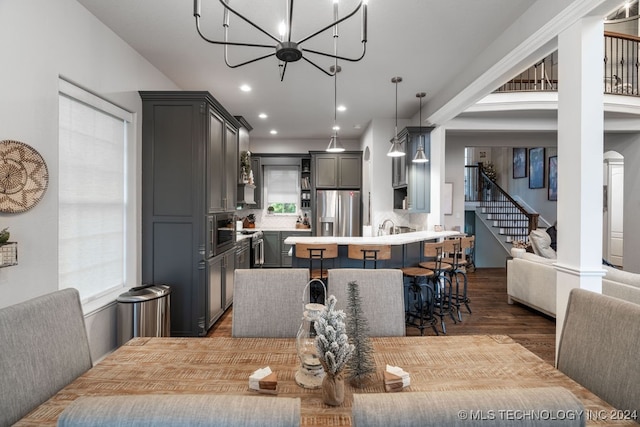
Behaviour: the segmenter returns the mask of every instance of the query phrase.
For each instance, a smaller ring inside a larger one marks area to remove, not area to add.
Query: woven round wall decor
[[[3,140],[0,143],[0,212],[11,213],[23,212],[31,208],[41,200],[48,186],[48,172],[46,164],[41,155],[30,146],[19,141]]]

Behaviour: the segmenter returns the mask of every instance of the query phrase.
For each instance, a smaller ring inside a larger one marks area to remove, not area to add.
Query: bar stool
[[[309,263],[310,279],[318,279],[322,281],[328,289],[328,279],[327,281],[328,271],[324,267],[324,261],[330,259],[335,259],[338,255],[338,246],[336,243],[330,244],[322,244],[318,243],[314,244],[310,244],[296,243],[296,257],[309,259]],[[319,302],[322,291],[319,287],[313,284],[310,291],[313,302]],[[319,268],[314,268],[314,261],[319,261]]]
[[[465,304],[470,314],[471,312],[468,304],[469,300],[467,296],[467,277],[464,271],[465,266],[467,261],[464,259],[461,247],[462,247],[462,238],[458,238],[446,239],[444,242],[444,250],[447,256],[442,259],[443,263],[447,263],[452,265],[452,269],[448,272],[452,285],[455,278],[455,291],[453,292],[452,299],[453,304],[456,308],[458,316],[458,320],[462,322],[462,318],[460,310],[460,305]],[[460,291],[460,275],[463,279],[463,287]]]
[[[348,247],[348,258],[350,259],[363,260],[363,269],[367,269],[367,261],[373,261],[373,268],[377,270],[377,261],[391,259],[391,245],[384,245],[370,244],[366,245],[360,244],[350,244]]]
[[[439,333],[436,327],[437,320],[434,313],[435,301],[435,296],[434,289],[428,279],[433,277],[435,273],[431,270],[419,267],[406,267],[400,269],[403,273],[403,278],[409,278],[410,282],[408,288],[405,284],[406,304],[405,319],[407,326],[417,327],[420,331],[420,335],[424,335],[424,329],[430,326],[438,336]],[[445,328],[442,332],[446,333]]]
[[[464,257],[466,261],[466,271],[471,272],[475,271],[475,235],[471,235],[462,239],[461,244],[461,248]]]
[[[444,317],[448,314],[456,324],[457,322],[453,314],[454,308],[452,294],[452,283],[447,273],[453,270],[453,266],[442,261],[445,242],[425,242],[423,246],[423,257],[429,259],[418,263],[420,267],[433,271],[434,275],[430,279],[434,285],[435,295],[435,312],[441,319],[443,330],[444,332]]]

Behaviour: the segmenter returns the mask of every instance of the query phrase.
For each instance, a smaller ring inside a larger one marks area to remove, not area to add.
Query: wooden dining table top
[[[268,367],[278,375],[277,396],[301,397],[301,426],[351,426],[351,409],[354,393],[384,393],[383,372],[387,365],[398,366],[410,374],[410,386],[400,392],[481,389],[499,389],[561,386],[571,391],[583,404],[587,413],[587,425],[626,425],[634,422],[612,420],[616,413],[611,406],[508,337],[501,335],[471,335],[467,336],[451,336],[372,338],[377,371],[369,384],[362,388],[355,388],[347,383],[344,403],[337,408],[322,403],[321,390],[304,389],[297,385],[294,377],[299,365],[294,339],[256,338],[134,338],[111,354],[18,422],[18,426],[54,426],[63,409],[79,396],[158,394],[214,394],[245,395],[258,394],[248,388],[249,377],[256,369]]]

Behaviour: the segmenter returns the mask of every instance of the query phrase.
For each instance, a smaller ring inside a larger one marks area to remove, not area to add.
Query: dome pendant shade
[[[345,149],[341,143],[336,133],[330,139],[329,145],[326,149],[327,152],[341,152],[345,151]]]
[[[420,145],[417,150],[415,155],[412,161],[415,163],[425,163],[429,161],[426,156],[422,145]]]
[[[391,142],[392,145],[390,149],[387,154],[387,156],[392,157],[400,157],[405,156],[405,152],[403,148],[402,144],[395,136]]]

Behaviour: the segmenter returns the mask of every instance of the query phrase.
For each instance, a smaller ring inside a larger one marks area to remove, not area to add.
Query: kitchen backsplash
[[[243,218],[250,214],[254,214],[256,226],[258,228],[271,228],[275,229],[284,228],[295,228],[296,222],[298,217],[294,215],[270,215],[261,209],[244,209],[236,211],[237,217]]]

